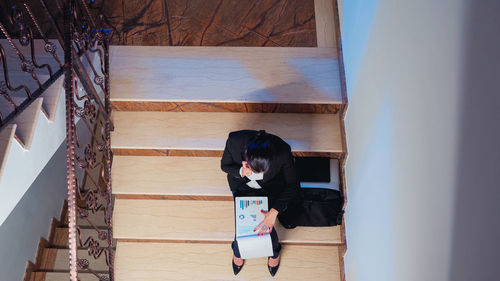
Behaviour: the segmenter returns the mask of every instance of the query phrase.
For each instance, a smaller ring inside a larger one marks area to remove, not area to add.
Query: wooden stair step
[[[68,238],[69,228],[67,227],[61,226],[63,227],[59,227],[55,228],[53,242],[52,240],[51,246],[57,248],[67,248],[68,246]],[[92,228],[86,228],[80,227],[80,234],[83,242],[84,241],[89,237],[92,237],[96,239],[98,238],[98,235],[96,230]],[[99,230],[106,231],[107,231],[104,227]],[[104,243],[106,242],[101,242],[101,245],[108,245]]]
[[[136,196],[135,198],[145,197],[153,195],[162,196],[176,196],[201,198],[205,196],[220,197],[225,197],[232,200],[232,194],[229,188],[226,175],[220,168],[220,159],[213,157],[178,157],[174,156],[170,157],[152,156],[115,156],[113,160],[112,172],[113,178],[113,193],[119,198],[124,198],[125,195]]]
[[[270,276],[267,267],[267,258],[250,259],[246,260],[244,268],[237,276],[233,275],[231,264],[232,251],[229,245],[195,243],[142,243],[118,242],[115,263],[116,280],[124,281],[135,280],[150,281],[173,280],[179,281],[186,280],[269,280],[311,280],[320,281],[324,280],[341,281],[340,273],[339,252],[337,246],[318,246],[284,245],[281,254],[281,261],[280,268],[274,278]]]
[[[30,280],[28,281],[68,281],[69,279],[69,272],[33,272]],[[99,278],[94,275],[90,273],[79,272],[81,273],[78,274],[79,281],[100,281]],[[99,275],[103,276],[107,276],[107,274],[102,273]],[[109,278],[107,279],[102,279],[105,280],[109,280]]]
[[[304,114],[282,113],[243,113],[211,112],[114,112],[113,116],[115,129],[112,133],[112,147],[117,155],[124,154],[169,155],[191,155],[204,156],[196,153],[204,153],[208,156],[221,156],[229,132],[245,129],[265,130],[270,133],[280,136],[291,145],[293,151],[301,155],[313,156],[325,156],[335,158],[343,152],[343,146],[340,126],[341,122],[339,114]]]
[[[10,147],[12,144],[16,130],[17,126],[16,124],[9,124],[0,130],[0,178],[2,176],[6,161],[7,161],[10,149]]]
[[[43,94],[43,102],[42,107],[47,116],[50,121],[54,121],[61,96],[64,100],[64,93],[63,88],[64,76],[60,76]]]
[[[42,112],[42,108],[43,98],[40,97],[32,102],[27,108],[16,116],[10,123],[13,124],[17,124],[17,128],[15,134],[16,138],[24,148],[24,149],[29,150],[33,139],[38,121],[39,116]]]
[[[234,201],[174,200],[116,199],[113,213],[114,237],[119,240],[170,241],[206,241],[214,243],[230,243],[234,238]],[[337,245],[341,244],[340,226],[328,227],[297,227],[293,229],[284,229],[277,221],[276,228],[281,242],[287,244],[304,244]]]
[[[62,271],[69,270],[69,249],[45,248],[43,251],[42,263],[40,266],[39,271]],[[83,250],[83,249],[78,251],[78,259],[87,259],[89,262],[90,268],[95,271],[102,272],[107,271],[108,267],[106,264],[106,258],[103,253],[99,258],[95,259],[89,254],[87,249]]]
[[[104,218],[104,212],[101,210],[93,214],[91,211],[88,211],[88,217],[91,222],[97,227],[99,228],[106,227],[105,221]],[[77,216],[77,225],[79,226],[86,227],[90,227],[91,225],[88,220],[79,218]]]
[[[55,117],[59,100],[62,94],[62,90],[64,78],[62,75],[46,90],[42,93],[43,99],[42,108],[42,112],[47,116],[48,120],[53,121]],[[26,85],[32,94],[38,89],[38,85],[29,75],[22,73],[17,73],[13,74],[8,74],[12,85],[16,87],[20,85]],[[9,92],[10,96],[18,106],[27,99],[26,91],[22,90],[17,92]],[[0,110],[5,118],[9,114],[14,111],[12,105],[5,100],[0,101]],[[49,80],[49,75],[39,75],[39,78],[42,84]]]
[[[339,64],[336,48],[297,48],[223,47],[111,46],[111,82],[114,88],[111,99],[116,108],[126,110],[157,110],[163,107],[163,110],[177,110],[181,106],[184,111],[248,111],[241,104],[253,105],[278,104],[310,105],[314,104],[329,105],[337,105],[342,104]],[[196,110],[190,103],[194,103],[202,109]],[[233,105],[233,109],[228,108],[228,103]],[[209,106],[215,102],[217,106]]]
[[[31,75],[23,72],[13,70],[15,71],[9,71],[9,81],[12,87],[16,88],[22,85],[26,86],[32,93],[39,88],[37,82],[33,79]],[[25,90],[19,90],[21,91],[13,92],[9,91],[9,94],[13,97],[19,96],[23,98],[23,99],[27,98],[27,94],[26,94]],[[41,74],[36,74],[41,84],[45,83],[50,77],[49,75]],[[4,81],[3,73],[0,77],[0,81]]]

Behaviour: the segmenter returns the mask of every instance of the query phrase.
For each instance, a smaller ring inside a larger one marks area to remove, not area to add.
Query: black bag
[[[277,217],[284,228],[293,228],[297,226],[333,226],[342,224],[343,206],[343,199],[339,191],[335,190],[320,188],[301,188],[299,199],[290,204],[286,211]]]
[[[343,198],[340,192],[336,190],[324,188],[300,188],[299,197],[288,206],[287,210],[278,216],[281,224],[286,228],[293,228],[297,226],[334,226],[342,223],[343,208]],[[295,165],[299,178],[301,182],[330,182],[331,178],[330,171],[330,159],[321,157],[300,157],[295,159]]]

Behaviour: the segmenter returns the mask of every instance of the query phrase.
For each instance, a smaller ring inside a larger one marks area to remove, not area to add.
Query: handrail
[[[87,2],[93,4],[93,0],[34,0],[28,1],[11,0],[0,3],[3,11],[11,9],[8,20],[0,20],[0,38],[3,34],[5,42],[0,42],[0,91],[0,97],[13,109],[9,112],[0,112],[0,129],[12,120],[38,98],[57,80],[64,75],[66,119],[68,218],[69,230],[68,236],[70,281],[79,281],[79,273],[89,273],[94,275],[100,280],[114,280],[114,251],[112,221],[111,169],[112,157],[110,141],[110,133],[113,127],[111,120],[109,65],[109,40],[105,30],[97,26]],[[79,257],[77,249],[86,248],[91,259],[104,259],[108,267],[106,272],[94,270],[88,258]],[[80,226],[82,222],[93,230],[92,234],[84,236]],[[58,56],[58,47],[64,51],[64,58]],[[43,59],[38,58],[42,53],[46,54]],[[18,78],[22,75],[22,82],[12,78]],[[43,75],[48,75],[48,79],[44,82]],[[93,218],[101,216],[101,222]]]
[[[68,168],[67,173],[68,195],[69,253],[70,281],[78,281],[78,272],[87,272],[93,274],[101,280],[114,280],[114,253],[112,221],[111,165],[112,155],[110,141],[110,134],[112,127],[110,117],[111,109],[110,105],[109,68],[109,40],[104,30],[96,26],[85,0],[69,0],[64,2],[64,22],[65,80],[67,140],[67,158]],[[80,258],[77,251],[78,247],[87,249],[90,256],[95,259],[104,258],[108,268],[107,275],[91,269],[89,260]],[[83,237],[78,221],[86,221],[95,232],[96,236]],[[99,222],[92,220],[92,214],[103,214],[105,229],[99,228]],[[85,134],[92,136],[87,144],[81,144],[79,134]],[[80,184],[78,175],[87,175],[88,180],[85,185]],[[84,126],[83,132],[77,131],[77,118],[83,122]],[[98,60],[91,59],[95,55],[99,56]]]
[[[63,73],[63,66],[57,55],[57,45],[48,39],[46,35],[40,27],[39,20],[43,14],[36,16],[33,12],[30,5],[26,2],[16,1],[10,1],[10,14],[7,22],[0,19],[0,34],[6,38],[7,44],[0,44],[0,67],[2,67],[3,81],[0,81],[0,94],[7,103],[9,108],[0,113],[0,129],[13,120],[19,114],[25,110],[30,104],[44,93]],[[31,26],[34,26],[38,34],[44,42],[42,51],[36,49],[41,47],[35,45],[35,37]],[[45,63],[40,63],[36,56],[43,52],[53,59]],[[49,78],[45,81],[41,81],[39,75],[48,74]],[[12,73],[18,73],[17,78],[22,77],[20,82],[12,78]],[[23,52],[21,47],[29,47],[29,54]],[[15,54],[12,56],[8,56],[7,49],[9,49]],[[30,80],[35,82],[35,86],[28,87]],[[15,4],[21,2],[20,5]]]

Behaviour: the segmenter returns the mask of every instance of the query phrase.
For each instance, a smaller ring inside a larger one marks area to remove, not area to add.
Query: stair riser
[[[222,157],[223,151],[221,150],[191,150],[169,149],[133,149],[113,148],[113,155],[128,156],[174,156],[197,157]],[[341,159],[344,157],[344,153],[338,152],[314,152],[294,151],[293,154],[297,157],[323,157],[335,159]]]
[[[330,114],[336,114],[344,107],[340,104],[288,104],[266,103],[231,103],[187,102],[158,102],[136,101],[112,101],[112,106],[115,111],[151,111],[174,112],[237,112],[260,113],[307,113]]]

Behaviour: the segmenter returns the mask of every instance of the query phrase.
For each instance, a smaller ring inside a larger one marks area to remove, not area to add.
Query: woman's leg
[[[273,226],[273,230],[271,232],[271,239],[273,251],[273,255],[272,258],[276,258],[279,256],[281,249],[281,245],[276,231],[274,227]],[[241,258],[237,241],[235,237],[231,245],[231,247],[233,251],[235,257],[240,258]]]

